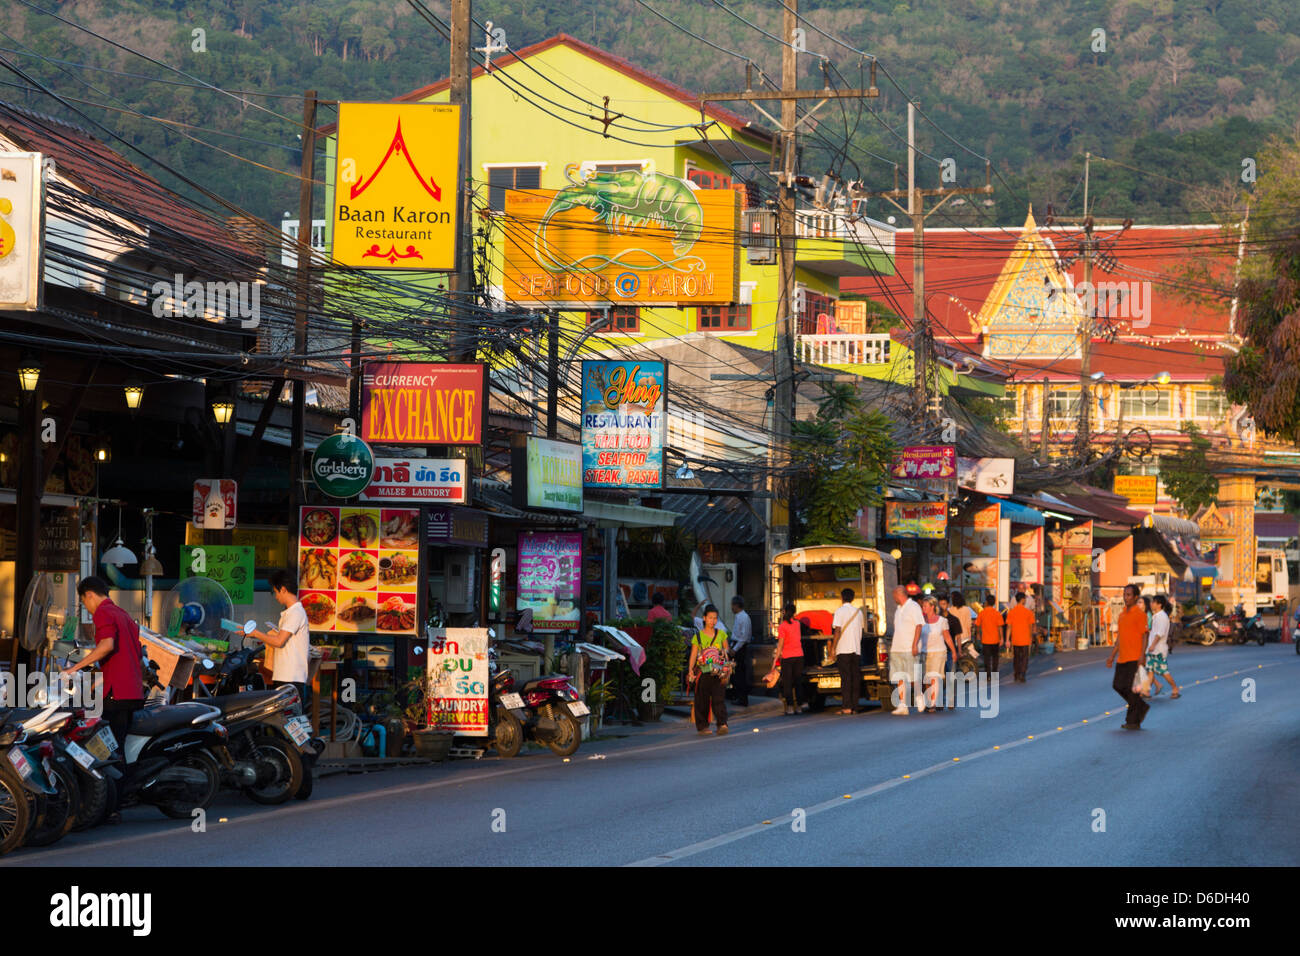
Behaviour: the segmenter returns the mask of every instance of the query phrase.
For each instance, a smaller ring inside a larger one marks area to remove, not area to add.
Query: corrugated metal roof
[[[731,496],[716,498],[713,507],[708,507],[708,497],[704,495],[678,495],[664,494],[663,503],[664,509],[682,513],[679,526],[695,534],[698,539],[718,544],[728,544],[742,546],[758,546],[763,544],[766,535],[763,523],[741,499]]]

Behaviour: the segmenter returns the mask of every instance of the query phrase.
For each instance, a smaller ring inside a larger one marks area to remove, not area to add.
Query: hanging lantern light
[[[126,403],[130,411],[134,412],[139,408],[142,402],[144,387],[139,381],[133,379],[127,381],[123,387]]]
[[[616,542],[619,548],[626,548],[630,543],[630,539],[626,527],[620,526],[616,536]]]
[[[21,389],[26,393],[34,392],[37,387],[42,369],[40,362],[33,359],[27,359],[22,362],[17,370]]]
[[[113,545],[101,558],[101,563],[106,565],[119,566],[137,563],[137,558],[123,543],[121,528],[121,510],[119,507],[119,527],[117,537]]]

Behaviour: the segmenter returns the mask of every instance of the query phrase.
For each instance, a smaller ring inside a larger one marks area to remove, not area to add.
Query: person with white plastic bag
[[[1108,669],[1116,664],[1113,688],[1125,701],[1128,707],[1123,730],[1139,730],[1150,706],[1134,688],[1138,670],[1142,663],[1145,649],[1147,630],[1146,613],[1139,600],[1138,586],[1130,584],[1123,591],[1124,609],[1118,617],[1118,638],[1106,662]]]

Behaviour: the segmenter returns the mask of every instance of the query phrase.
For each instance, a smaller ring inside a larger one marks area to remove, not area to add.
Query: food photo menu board
[[[300,538],[298,544],[298,591],[312,631],[415,634],[418,572],[418,509],[307,506],[300,509]]]

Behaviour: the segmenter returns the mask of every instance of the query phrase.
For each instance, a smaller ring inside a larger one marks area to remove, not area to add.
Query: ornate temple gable
[[[984,356],[993,358],[1057,360],[1080,357],[1079,329],[1082,322],[1082,311],[1069,276],[1060,270],[1054,247],[1048,238],[1039,234],[1031,207],[1023,228],[978,316],[984,341]]]

